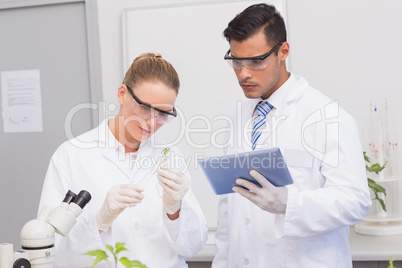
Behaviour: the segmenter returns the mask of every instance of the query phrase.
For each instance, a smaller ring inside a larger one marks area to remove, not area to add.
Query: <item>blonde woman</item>
[[[138,260],[150,267],[187,267],[185,259],[192,256],[202,248],[206,240],[207,228],[204,216],[189,186],[189,174],[169,166],[158,168],[158,164],[150,165],[148,163],[160,163],[161,148],[152,148],[149,138],[161,127],[176,116],[175,103],[180,84],[178,76],[173,66],[158,54],[147,53],[140,56],[134,60],[117,92],[120,108],[117,116],[110,120],[102,122],[98,127],[76,138],[75,142],[67,141],[60,146],[52,157],[44,183],[40,206],[58,204],[68,190],[78,192],[83,189],[92,194],[92,199],[77,219],[77,223],[66,237],[56,237],[56,258],[53,267],[91,267],[94,257],[83,255],[87,251],[104,248],[106,244],[113,245],[117,242],[124,242],[128,252],[122,252],[120,256],[125,256],[132,260]],[[180,156],[180,152],[173,147],[170,153]],[[83,148],[74,144],[92,145]]]

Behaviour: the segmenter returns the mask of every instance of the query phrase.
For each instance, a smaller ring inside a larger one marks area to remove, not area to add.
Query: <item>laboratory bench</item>
[[[353,268],[388,268],[388,261],[396,256],[400,255],[394,263],[395,267],[402,268],[402,235],[373,236],[357,234],[354,229],[354,227],[350,227],[350,242],[353,264]],[[208,241],[202,250],[192,258],[187,261],[189,268],[204,268],[211,267],[211,263],[214,255],[214,232],[210,232],[208,236]]]

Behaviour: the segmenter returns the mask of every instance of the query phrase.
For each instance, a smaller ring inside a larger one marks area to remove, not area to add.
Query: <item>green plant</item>
[[[162,150],[161,154],[166,155],[167,155],[167,154],[170,150],[170,148],[166,148]]]
[[[127,268],[137,267],[142,268],[148,268],[147,266],[136,260],[132,261],[125,257],[118,259],[118,254],[123,251],[129,251],[124,247],[125,243],[116,243],[115,248],[114,247],[110,245],[106,245],[107,249],[112,253],[114,261],[114,267],[117,268],[118,261],[119,261]],[[89,251],[83,254],[96,257],[95,261],[94,262],[91,267],[93,267],[100,262],[104,260],[109,264],[109,266],[113,267],[110,263],[108,259],[108,254],[103,250],[92,250],[94,251]]]
[[[389,260],[389,266],[386,268],[398,268],[394,266],[393,263],[397,258],[399,255],[398,255],[393,258],[394,259]]]
[[[373,179],[367,178],[369,187],[374,193],[375,194],[375,198],[373,198],[373,200],[377,200],[380,204],[382,208],[386,213],[386,208],[384,200],[379,197],[379,193],[383,193],[385,197],[386,193],[386,192],[385,188],[375,182]],[[369,164],[371,164],[372,165],[368,166],[366,163],[366,170],[369,172],[373,172],[377,174],[382,171],[385,167],[387,162],[382,166],[378,163],[376,163],[372,164],[370,159],[366,154],[366,152],[363,152],[365,161]]]

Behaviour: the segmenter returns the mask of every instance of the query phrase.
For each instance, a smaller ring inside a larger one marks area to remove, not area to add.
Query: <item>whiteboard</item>
[[[123,40],[124,70],[128,69],[134,59],[139,55],[146,52],[159,53],[173,65],[179,74],[181,85],[176,105],[179,116],[173,121],[163,127],[155,134],[154,145],[162,148],[174,145],[178,146],[184,155],[191,177],[191,185],[205,215],[211,230],[217,227],[217,214],[218,198],[213,192],[197,163],[197,158],[222,154],[223,135],[222,129],[229,115],[233,113],[236,103],[245,98],[233,70],[223,59],[224,55],[229,48],[229,44],[222,34],[230,20],[247,7],[260,1],[215,1],[213,2],[202,2],[187,4],[180,4],[149,6],[127,9],[123,11]],[[268,3],[275,5],[286,21],[284,8],[285,1],[275,0]],[[164,139],[164,144],[156,142],[160,139]]]

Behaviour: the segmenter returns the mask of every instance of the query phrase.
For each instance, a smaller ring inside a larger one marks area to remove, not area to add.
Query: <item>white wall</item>
[[[307,0],[302,1],[294,0],[288,0],[288,18],[289,38],[291,49],[290,65],[293,72],[305,76],[311,85],[318,89],[333,99],[339,100],[339,104],[357,119],[360,129],[362,141],[365,148],[369,129],[369,107],[370,99],[377,104],[383,104],[386,97],[389,107],[391,130],[397,132],[400,140],[402,133],[402,121],[399,117],[402,113],[402,106],[398,103],[402,102],[402,85],[400,81],[402,54],[401,46],[402,42],[402,18],[399,14],[402,10],[402,2],[395,0],[373,1],[375,0],[331,1]],[[402,172],[400,160],[398,169]]]
[[[310,0],[287,0],[287,15],[288,37],[291,49],[289,64],[290,70],[297,74],[305,76],[311,85],[330,97],[339,100],[339,104],[357,119],[362,133],[367,133],[369,125],[368,109],[370,99],[378,103],[382,102],[383,98],[387,97],[391,114],[390,119],[400,136],[402,132],[402,125],[399,116],[402,112],[402,106],[398,105],[402,100],[401,85],[399,81],[400,63],[402,59],[402,51],[398,48],[402,47],[402,18],[399,13],[402,9],[402,2],[398,0],[385,0],[381,1],[365,0],[346,0],[332,1]],[[152,0],[147,1],[133,0],[122,0],[118,1],[98,0],[104,97],[107,104],[114,104],[118,106],[116,95],[117,89],[123,78],[122,14],[124,8],[152,5],[198,2],[179,0],[172,1]],[[213,227],[216,221],[216,215],[205,214]],[[203,204],[204,207],[217,205],[213,196],[210,204]],[[205,200],[201,193],[196,193],[197,197]],[[398,169],[402,171],[401,162]],[[109,111],[106,115],[115,114]]]

